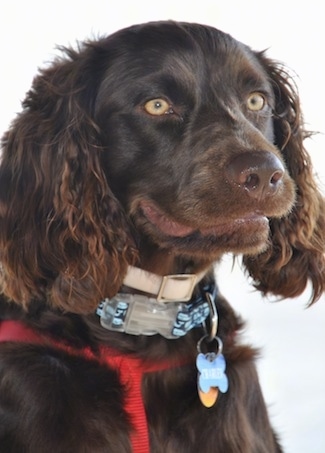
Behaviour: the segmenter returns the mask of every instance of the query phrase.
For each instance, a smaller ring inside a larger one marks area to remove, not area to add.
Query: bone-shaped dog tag
[[[228,380],[225,374],[226,363],[223,354],[208,353],[206,354],[201,353],[198,354],[196,363],[198,371],[198,392],[200,400],[205,407],[212,407],[215,403],[217,399],[219,391],[225,393],[228,389]]]

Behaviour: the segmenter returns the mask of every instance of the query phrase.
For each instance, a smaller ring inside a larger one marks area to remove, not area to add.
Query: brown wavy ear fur
[[[244,263],[249,273],[256,282],[256,287],[264,293],[271,293],[285,297],[295,297],[303,292],[309,279],[312,284],[312,302],[318,299],[325,290],[325,206],[324,199],[317,187],[310,158],[302,143],[308,134],[304,129],[297,90],[289,76],[283,68],[259,54],[260,60],[272,82],[276,99],[276,104],[274,114],[274,127],[276,144],[282,152],[289,172],[296,185],[296,201],[292,211],[286,217],[271,220],[270,224],[271,230],[270,245],[266,251],[256,257],[244,256]]]
[[[97,88],[103,69],[97,66],[104,60],[96,54],[97,49],[89,45],[78,51],[66,50],[66,57],[58,60],[49,68],[42,71],[35,81],[23,104],[24,110],[13,123],[11,129],[5,134],[2,145],[2,161],[0,169],[0,238],[1,282],[2,292],[9,298],[25,306],[33,299],[49,298],[53,305],[74,312],[88,312],[94,309],[103,296],[112,296],[120,286],[128,263],[133,261],[134,251],[128,225],[121,207],[111,192],[100,163],[102,150],[98,137],[98,128],[91,118]]]

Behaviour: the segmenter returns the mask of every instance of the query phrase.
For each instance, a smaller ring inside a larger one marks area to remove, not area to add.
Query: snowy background
[[[136,23],[153,20],[172,19],[209,24],[229,33],[257,50],[268,48],[270,56],[284,62],[296,72],[307,126],[321,133],[307,143],[323,188],[325,184],[325,121],[324,116],[325,94],[324,85],[325,5],[319,1],[275,0],[268,2],[248,0],[203,0],[190,2],[165,0],[160,2],[143,0],[116,0],[66,1],[2,0],[0,8],[0,135],[5,131],[10,121],[20,109],[20,103],[29,87],[38,67],[54,57],[56,44],[73,45],[77,40],[114,32],[118,29]],[[308,291],[298,299],[274,303],[261,298],[260,294],[253,291],[239,267],[232,268],[232,258],[227,256],[218,272],[222,291],[247,321],[246,336],[249,342],[261,347],[261,357],[258,362],[259,371],[265,397],[269,405],[273,423],[280,434],[287,453],[325,453],[325,353],[325,297],[309,309],[305,309],[309,296]]]

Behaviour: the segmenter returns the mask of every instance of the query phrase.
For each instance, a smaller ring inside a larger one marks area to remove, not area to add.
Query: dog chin
[[[205,254],[218,255],[225,252],[240,253],[252,255],[260,253],[266,249],[268,245],[269,231],[269,223],[267,217],[253,217],[238,219],[234,221],[214,227],[201,229],[193,235],[185,237],[187,246],[192,243],[195,249],[193,242],[195,241],[197,245]]]

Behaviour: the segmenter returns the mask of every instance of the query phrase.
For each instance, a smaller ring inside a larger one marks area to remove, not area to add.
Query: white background
[[[205,23],[224,30],[257,50],[268,48],[270,57],[283,61],[298,74],[296,80],[299,87],[307,125],[311,129],[321,132],[306,144],[312,154],[315,166],[324,187],[325,179],[325,122],[324,117],[325,95],[324,47],[325,43],[325,8],[320,0],[274,0],[266,2],[260,0],[186,1],[109,0],[69,1],[3,0],[0,7],[0,134],[4,132],[10,121],[20,109],[20,103],[29,87],[38,67],[51,59],[55,53],[55,44],[74,45],[77,40],[110,33],[120,28],[136,23],[153,20],[170,19]],[[258,365],[264,392],[273,422],[281,436],[287,453],[325,453],[325,353],[325,297],[306,311],[308,292],[296,300],[273,303],[265,300],[249,286],[243,274],[236,265],[232,271],[232,260],[227,256],[219,272],[219,280],[223,292],[247,321],[247,334],[248,340],[262,349]]]

